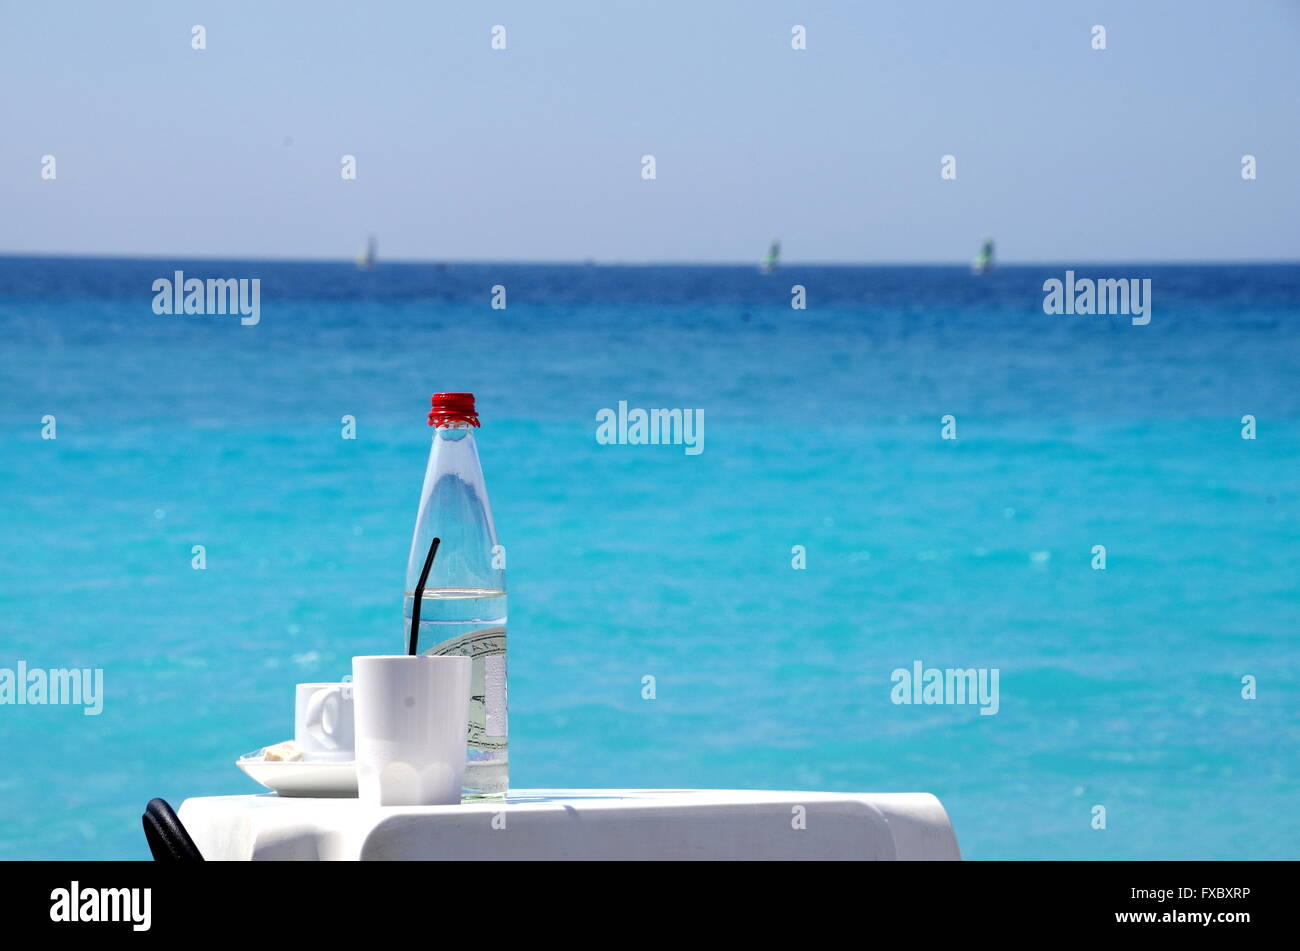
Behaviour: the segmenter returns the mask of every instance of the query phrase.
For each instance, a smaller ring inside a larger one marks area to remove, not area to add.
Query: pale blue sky
[[[6,4],[0,16],[0,252],[349,259],[373,230],[384,259],[755,261],[778,235],[789,260],[827,262],[967,261],[984,233],[996,235],[1003,260],[1037,261],[1298,259],[1300,247],[1300,4],[1287,0],[1219,4],[1195,2],[654,2],[129,2]],[[1240,179],[1244,153],[1258,156],[1259,180]],[[641,154],[657,156],[658,180],[641,180]],[[492,25],[506,25],[509,49],[489,49]],[[357,181],[338,175],[344,153],[358,156]],[[957,156],[957,181],[940,180],[940,158]],[[56,155],[58,180],[41,181],[40,158]],[[1094,23],[1107,26],[1108,50],[1090,49]],[[793,24],[807,27],[807,51],[789,48]],[[190,49],[190,27],[207,27],[207,50]]]

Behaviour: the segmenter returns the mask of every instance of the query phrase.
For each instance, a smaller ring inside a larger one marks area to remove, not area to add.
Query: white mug
[[[295,743],[308,759],[345,762],[354,759],[354,705],[352,683],[303,683],[297,685],[295,703]]]
[[[466,737],[472,661],[468,656],[381,655],[353,657],[353,685],[355,697],[356,762],[359,800],[371,805],[436,805],[460,803],[466,755]]]

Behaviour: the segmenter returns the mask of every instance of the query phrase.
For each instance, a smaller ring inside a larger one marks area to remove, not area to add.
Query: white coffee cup
[[[307,759],[345,762],[354,759],[354,704],[352,683],[302,683],[297,685],[295,703],[295,742]]]
[[[370,805],[436,805],[460,803],[466,755],[466,737],[472,661],[468,656],[379,655],[353,657],[353,685],[355,698],[356,761],[359,800]]]

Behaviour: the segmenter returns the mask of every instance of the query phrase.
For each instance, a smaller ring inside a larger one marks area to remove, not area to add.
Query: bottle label
[[[431,656],[462,655],[472,657],[472,678],[467,740],[470,748],[488,751],[505,751],[508,745],[507,726],[506,659],[506,628],[502,626],[476,630],[440,643],[426,653]]]

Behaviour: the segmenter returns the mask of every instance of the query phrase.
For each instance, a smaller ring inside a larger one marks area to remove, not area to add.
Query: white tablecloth
[[[206,859],[214,860],[283,859],[316,860],[387,859],[728,859],[956,860],[961,858],[953,828],[938,798],[926,793],[870,794],[696,790],[512,790],[507,800],[469,802],[449,807],[369,807],[354,799],[283,798],[273,794],[185,799],[178,814]]]

